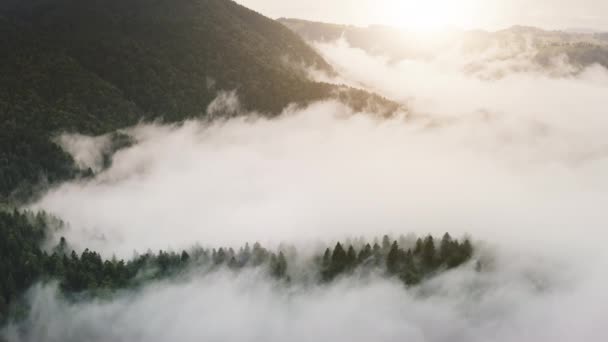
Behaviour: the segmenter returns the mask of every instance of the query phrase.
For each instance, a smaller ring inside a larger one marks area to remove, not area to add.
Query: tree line
[[[24,292],[37,282],[58,281],[61,292],[68,298],[80,298],[84,296],[110,296],[115,290],[135,288],[156,280],[171,278],[194,269],[212,270],[222,268],[237,272],[244,269],[259,268],[278,281],[289,283],[301,272],[314,275],[314,279],[322,284],[359,271],[372,271],[398,278],[407,286],[416,285],[426,278],[442,270],[457,267],[470,260],[473,254],[473,246],[467,238],[460,242],[446,233],[440,240],[430,235],[424,237],[402,236],[395,240],[386,235],[381,240],[370,243],[363,240],[338,242],[333,246],[312,255],[304,270],[290,267],[290,262],[296,259],[298,252],[296,248],[283,246],[273,249],[264,248],[260,243],[248,244],[236,249],[230,247],[206,248],[198,246],[180,252],[163,250],[134,255],[131,259],[104,258],[97,252],[87,249],[79,253],[70,247],[69,242],[62,236],[53,248],[42,248],[51,235],[52,226],[61,226],[61,222],[44,213],[13,211],[0,211],[0,275],[0,322],[24,316],[27,309],[22,300]]]

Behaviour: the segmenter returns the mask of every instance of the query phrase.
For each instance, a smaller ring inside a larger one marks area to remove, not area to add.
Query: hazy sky
[[[517,24],[538,26],[551,29],[564,28],[587,28],[608,30],[608,22],[602,19],[608,17],[608,1],[604,0],[424,0],[310,0],[237,0],[237,2],[273,18],[290,17],[314,20],[361,25],[376,24],[385,24],[417,28],[434,29],[450,26],[465,28],[481,28],[492,29],[501,28]]]

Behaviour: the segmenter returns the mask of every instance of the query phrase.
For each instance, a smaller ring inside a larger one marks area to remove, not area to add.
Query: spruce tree
[[[346,254],[346,267],[349,269],[354,269],[357,263],[357,255],[355,250],[353,246],[351,245],[350,245]]]
[[[422,260],[423,264],[426,268],[430,270],[436,267],[436,251],[433,237],[430,235],[425,238],[423,243],[422,250]]]
[[[372,248],[368,242],[362,249],[361,249],[358,255],[358,263],[361,264],[368,260],[368,259],[373,255]]]
[[[384,253],[386,253],[390,250],[391,246],[391,242],[389,237],[388,235],[384,235],[382,239],[382,249]]]
[[[331,265],[331,252],[329,248],[326,248],[322,260],[322,265],[321,265],[324,270],[329,269],[329,268]]]
[[[180,259],[180,261],[184,264],[188,263],[188,262],[190,259],[190,255],[184,250],[183,249]]]
[[[334,277],[344,271],[347,265],[347,255],[339,241],[336,245],[332,254],[331,265],[332,275],[330,276]]]
[[[445,233],[443,237],[440,245],[439,256],[439,262],[448,264],[450,259],[453,254],[453,241],[449,233]]]
[[[423,248],[423,242],[421,238],[418,238],[416,241],[414,250],[413,254],[417,256],[421,255]]]
[[[287,274],[287,267],[288,267],[286,258],[283,252],[281,250],[278,255],[276,269],[275,275],[279,278],[285,278]]]
[[[389,274],[397,274],[399,271],[399,260],[400,252],[399,247],[397,242],[395,240],[391,246],[386,258],[386,268]]]

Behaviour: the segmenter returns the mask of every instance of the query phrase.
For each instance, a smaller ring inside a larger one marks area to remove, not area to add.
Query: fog
[[[62,147],[65,151],[71,155],[77,167],[82,170],[90,169],[95,172],[99,172],[103,169],[104,159],[104,155],[111,152],[110,150],[111,144],[111,137],[108,135],[104,135],[96,137],[92,137],[79,134],[62,134],[56,138],[55,143]]]
[[[393,63],[339,43],[318,45],[319,50],[337,68],[343,78],[406,104],[410,110],[387,120],[370,113],[355,113],[338,102],[320,102],[303,109],[289,108],[276,119],[265,119],[254,113],[230,120],[190,121],[177,125],[143,125],[124,130],[136,143],[115,153],[111,167],[90,180],[70,182],[50,191],[33,207],[47,210],[66,220],[70,226],[63,234],[77,247],[97,249],[107,255],[130,256],[135,249],[185,248],[197,242],[207,245],[323,239],[390,233],[471,233],[476,237],[521,242],[532,239],[542,239],[549,234],[566,241],[582,231],[601,233],[606,222],[602,203],[606,198],[608,184],[603,176],[607,170],[608,143],[603,135],[608,120],[604,110],[608,71],[595,65],[575,76],[557,77],[541,72],[513,72],[500,79],[487,80],[464,70],[471,57],[450,54],[430,61],[410,60]],[[91,138],[70,136],[68,149],[75,157],[99,154]],[[211,114],[240,112],[236,93],[223,93],[210,107]],[[485,69],[498,68],[508,63],[502,61],[486,63]]]
[[[319,102],[304,108],[291,107],[272,120],[239,110],[237,93],[224,93],[209,108],[215,114],[225,111],[242,113],[242,117],[171,125],[147,124],[123,130],[135,143],[114,153],[109,169],[97,169],[93,179],[68,182],[52,189],[31,208],[48,210],[69,224],[61,233],[77,248],[90,248],[108,256],[130,257],[134,250],[158,249],[251,242],[303,244],[346,237],[408,233],[471,234],[481,247],[480,253],[496,259],[491,268],[478,274],[470,265],[441,275],[411,290],[380,276],[345,279],[327,286],[282,286],[253,271],[236,274],[222,271],[151,285],[136,293],[124,293],[113,299],[67,304],[52,286],[38,287],[29,292],[33,308],[20,336],[13,326],[3,333],[9,340],[92,341],[244,340],[251,341],[305,340],[446,341],[604,341],[608,334],[599,327],[608,313],[608,299],[603,288],[608,257],[603,247],[608,221],[604,205],[608,199],[608,143],[605,138],[608,71],[596,65],[572,75],[567,60],[556,61],[549,69],[512,67],[530,62],[524,57],[517,60],[481,58],[450,51],[431,60],[392,61],[354,49],[343,41],[315,46],[340,73],[339,80],[312,73],[324,79],[363,87],[405,104],[408,110],[385,120],[370,113],[355,113],[340,102]],[[95,164],[103,144],[93,143],[97,138],[67,135],[60,139],[62,146],[84,165]],[[470,71],[471,57],[484,68]]]
[[[514,259],[500,266],[500,271],[477,273],[470,266],[443,274],[419,287],[406,291],[398,281],[377,277],[362,279],[343,279],[326,286],[298,287],[274,283],[255,271],[235,273],[222,271],[202,276],[192,274],[189,278],[154,284],[136,293],[122,293],[112,300],[102,300],[69,304],[58,297],[54,286],[36,287],[30,293],[32,311],[24,325],[26,329],[20,335],[14,326],[4,331],[8,340],[41,341],[208,341],[283,341],[286,337],[294,341],[326,340],[373,341],[522,341],[603,341],[606,332],[598,328],[607,313],[606,294],[601,288],[602,278],[597,277],[601,272],[587,272],[606,265],[596,265],[581,272],[539,264],[521,265],[532,261]],[[563,276],[567,274],[584,277],[574,280]]]

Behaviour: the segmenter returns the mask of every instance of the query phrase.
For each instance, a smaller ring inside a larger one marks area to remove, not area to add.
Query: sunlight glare
[[[386,6],[383,14],[384,20],[384,24],[394,26],[420,31],[438,31],[450,28],[471,28],[478,6],[478,0],[427,0],[423,1],[413,0],[389,0]]]

